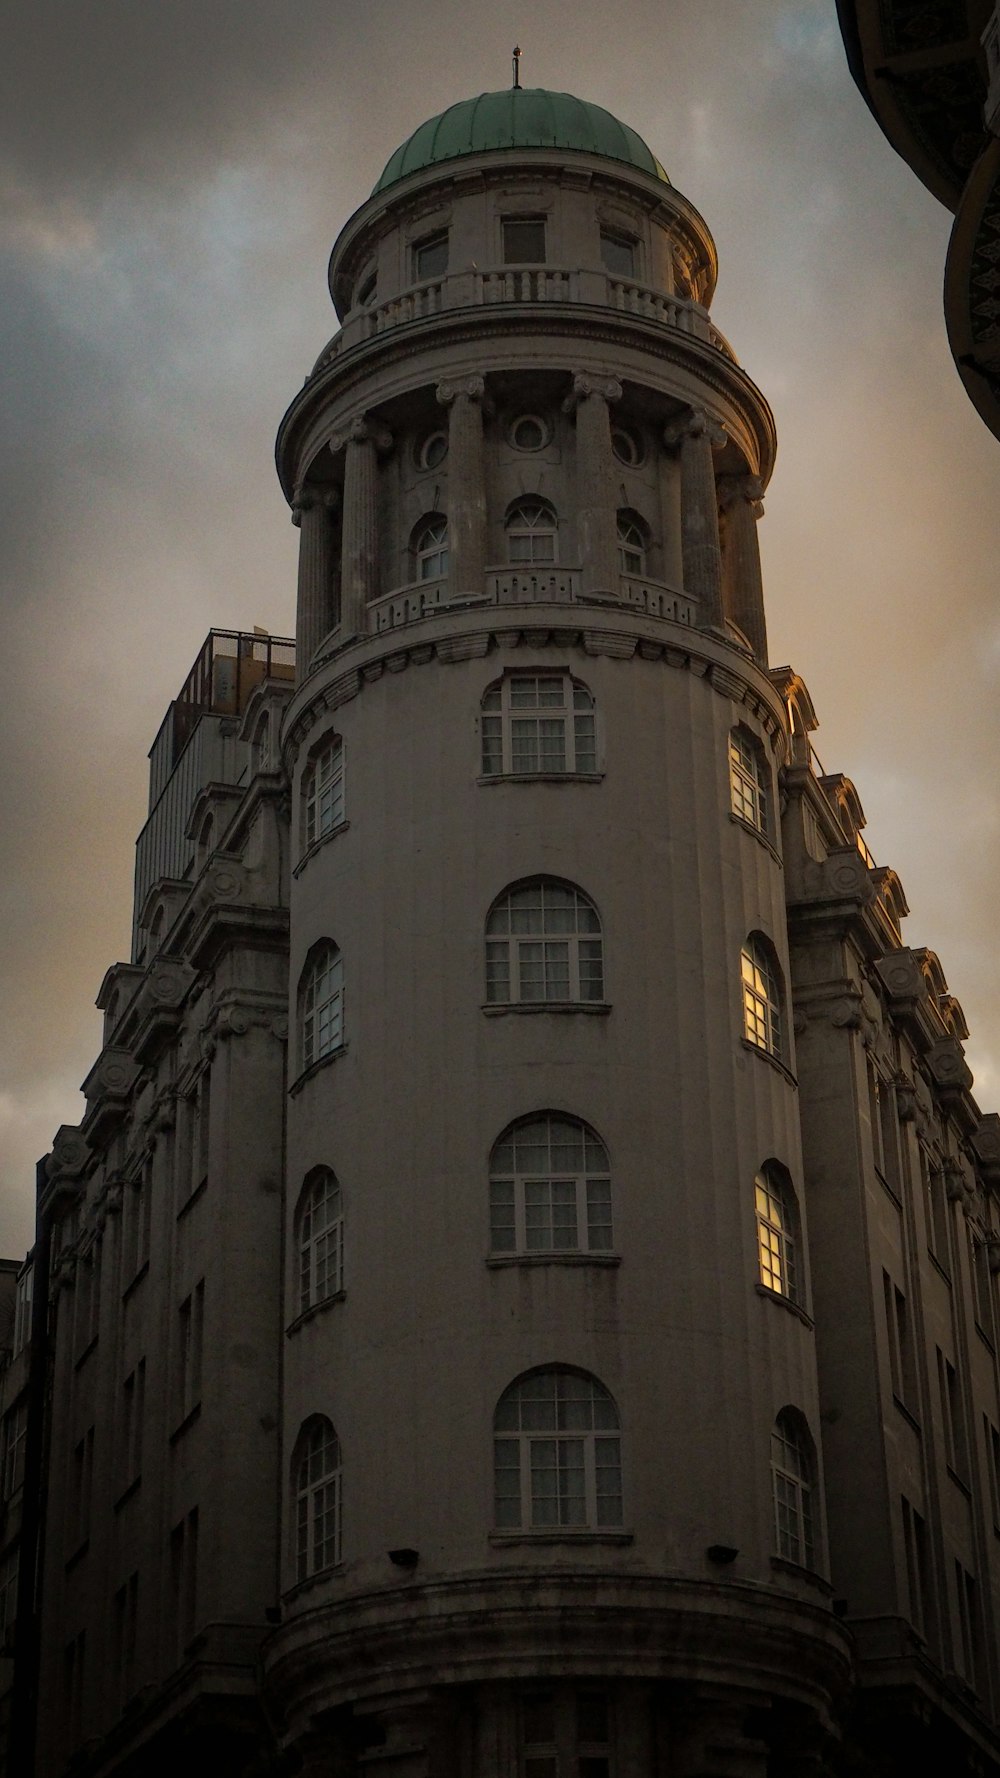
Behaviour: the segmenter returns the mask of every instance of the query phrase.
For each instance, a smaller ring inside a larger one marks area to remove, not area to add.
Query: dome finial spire
[[[519,46],[515,45],[512,52],[512,58],[513,78],[512,85],[514,90],[520,90],[520,60],[522,52]]]

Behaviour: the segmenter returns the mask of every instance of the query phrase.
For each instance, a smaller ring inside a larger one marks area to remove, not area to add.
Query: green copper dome
[[[665,171],[638,134],[601,107],[568,94],[536,89],[513,88],[461,101],[421,125],[392,155],[373,191],[374,196],[414,172],[463,156],[494,150],[541,148],[571,149],[622,162],[669,184]]]

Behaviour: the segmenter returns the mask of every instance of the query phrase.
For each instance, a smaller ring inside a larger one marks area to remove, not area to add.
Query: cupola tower
[[[789,704],[769,675],[755,522],[776,449],[770,409],[709,317],[717,259],[707,226],[633,130],[572,95],[517,88],[455,104],[405,141],[333,247],[329,284],[341,325],[281,423],[277,468],[301,534],[296,689],[282,730],[293,799],[291,1094],[288,1121],[283,1622],[265,1649],[267,1684],[288,1745],[337,1772],[378,1747],[394,1774],[560,1775],[764,1773],[768,1758],[819,1758],[849,1669],[846,1639],[830,1608],[820,1487],[818,1407],[776,779],[789,744]]]

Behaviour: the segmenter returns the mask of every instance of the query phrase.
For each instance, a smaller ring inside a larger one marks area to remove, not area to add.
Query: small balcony
[[[584,304],[591,307],[604,307],[681,332],[712,347],[736,363],[732,348],[701,305],[601,270],[505,267],[493,270],[450,273],[412,286],[387,301],[351,313],[315,365],[313,375],[327,368],[338,356],[396,327],[462,308],[534,305],[541,306]]]
[[[394,630],[444,610],[456,611],[501,606],[530,606],[538,603],[622,606],[646,615],[691,626],[697,623],[697,602],[669,586],[646,577],[621,575],[617,592],[590,594],[583,592],[581,572],[578,568],[488,567],[484,593],[453,595],[445,578],[410,584],[372,601],[368,606],[369,628],[374,634]]]

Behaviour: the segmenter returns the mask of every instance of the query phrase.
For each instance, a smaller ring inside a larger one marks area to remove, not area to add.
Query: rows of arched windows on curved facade
[[[481,774],[483,778],[569,776],[598,777],[600,770],[596,703],[590,688],[568,671],[514,670],[489,683],[480,700]],[[311,746],[301,778],[299,815],[301,850],[306,851],[346,822],[345,750],[342,736],[327,731]],[[730,802],[733,816],[763,838],[773,840],[773,775],[761,740],[741,723],[732,729],[729,741]],[[199,838],[199,849],[205,856],[211,841],[211,826]]]
[[[574,884],[541,876],[507,887],[493,903],[485,920],[485,1007],[493,1013],[516,1007],[606,1008],[604,942],[600,915],[591,899]],[[298,989],[298,1036],[300,1073],[344,1047],[345,1039],[343,957],[334,942],[325,938],[314,945],[307,958]],[[774,947],[765,934],[752,931],[740,951],[743,1037],[747,1044],[783,1067],[787,1062],[784,980]]]
[[[503,524],[506,559],[508,566],[524,569],[553,568],[559,563],[559,521],[556,509],[548,500],[534,496],[522,496],[513,501],[506,511]],[[449,542],[447,517],[439,511],[423,514],[412,530],[410,545],[411,576],[415,583],[443,580],[448,572]],[[645,574],[650,535],[648,526],[640,514],[627,507],[617,512],[617,545],[619,571],[625,575],[641,577]]]
[[[488,1254],[491,1262],[588,1256],[606,1260],[615,1256],[611,1169],[607,1146],[596,1130],[585,1121],[561,1110],[533,1112],[508,1124],[491,1148],[488,1169]],[[319,1165],[306,1175],[294,1214],[294,1237],[297,1260],[297,1309],[301,1314],[342,1296],[345,1282],[345,1218],[342,1188],[332,1169]],[[767,1160],[753,1180],[759,1281],[766,1291],[801,1308],[804,1302],[799,1205],[789,1173],[779,1161]]]
[[[523,1372],[502,1392],[493,1414],[493,1536],[536,1534],[541,1538],[582,1533],[626,1534],[620,1411],[612,1395],[596,1376],[569,1366],[555,1365]],[[340,1565],[344,1555],[343,1523],[344,1461],[338,1434],[328,1417],[317,1414],[304,1421],[293,1449],[290,1482],[296,1583]],[[774,1555],[803,1569],[815,1569],[818,1551],[816,1451],[804,1414],[790,1404],[779,1411],[770,1434],[770,1457]]]

